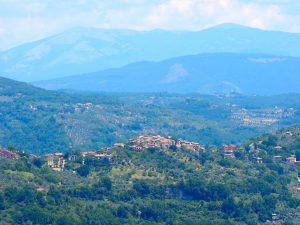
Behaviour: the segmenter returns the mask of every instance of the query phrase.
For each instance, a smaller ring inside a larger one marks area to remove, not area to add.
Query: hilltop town
[[[32,154],[28,155],[33,159],[42,159],[45,161],[45,165],[55,171],[63,171],[67,162],[74,162],[76,161],[85,166],[85,162],[88,158],[102,162],[111,162],[114,156],[111,150],[116,149],[128,149],[135,152],[142,152],[148,149],[153,149],[159,151],[165,151],[170,150],[175,151],[178,149],[183,149],[190,152],[198,154],[206,150],[200,143],[187,141],[182,139],[178,139],[173,137],[164,137],[157,135],[153,136],[140,136],[129,140],[129,143],[115,143],[112,147],[108,147],[96,150],[68,153],[57,152],[53,154],[47,154],[40,156]],[[224,159],[235,159],[245,150],[243,146],[238,146],[231,144],[224,144],[217,148],[216,149]],[[286,163],[290,165],[300,165],[300,161],[297,160],[295,153],[285,157],[279,154],[283,148],[278,145],[269,147],[278,153],[276,155],[271,155],[273,162],[280,163]],[[258,156],[263,150],[251,143],[248,148],[250,149],[247,159],[248,160],[261,164],[266,160]],[[20,154],[25,154],[22,152],[0,148],[0,157],[10,159],[16,160],[20,159]],[[285,135],[293,136],[292,132],[286,132]]]
[[[113,147],[109,147],[103,148],[106,152],[114,148],[127,148],[133,151],[137,152],[141,152],[151,148],[161,151],[171,149],[175,150],[178,149],[184,149],[189,151],[196,152],[204,151],[206,149],[198,143],[186,141],[186,140],[169,137],[163,137],[158,135],[156,136],[140,136],[136,138],[130,139],[129,143],[114,143]],[[30,158],[35,159],[41,159],[45,160],[47,166],[52,169],[56,171],[63,171],[67,162],[75,161],[80,159],[81,164],[84,165],[86,158],[91,158],[99,161],[103,161],[110,162],[113,156],[112,154],[100,153],[102,151],[91,150],[89,151],[83,151],[79,153],[75,154],[66,154],[59,152],[52,154],[47,154],[40,156],[30,154]],[[16,152],[5,149],[0,149],[0,157],[11,159],[18,159],[21,157]]]

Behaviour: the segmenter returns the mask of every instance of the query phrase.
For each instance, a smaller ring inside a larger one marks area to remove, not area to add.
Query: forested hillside
[[[4,147],[13,146],[18,149],[40,154],[44,152],[65,151],[69,149],[97,149],[108,146],[120,141],[127,142],[129,138],[140,135],[152,135],[174,136],[210,145],[219,145],[223,143],[240,143],[246,139],[264,132],[278,129],[279,127],[298,123],[300,104],[298,95],[286,95],[270,97],[248,96],[214,96],[191,94],[187,95],[165,94],[107,94],[67,93],[48,91],[31,86],[27,84],[1,78],[0,85],[0,121],[0,146]]]
[[[252,149],[248,146],[256,142],[250,141],[236,148],[233,159],[224,159],[224,154],[220,149],[214,148],[198,151],[191,151],[179,148],[162,149],[150,148],[139,152],[135,152],[126,147],[111,148],[102,153],[111,155],[111,159],[107,161],[101,161],[91,158],[86,158],[83,166],[81,152],[70,152],[65,155],[66,163],[65,170],[61,172],[55,172],[50,169],[42,158],[32,158],[23,153],[18,153],[21,158],[13,160],[1,158],[0,163],[1,172],[0,187],[0,218],[1,224],[128,224],[257,224],[271,223],[290,224],[299,224],[300,220],[299,208],[300,204],[299,185],[299,164],[287,162],[285,157],[294,153],[293,141],[283,146],[285,155],[282,161],[273,160],[272,155],[267,151],[261,163],[253,159]],[[266,141],[262,143],[266,148],[273,148],[281,143],[279,138],[275,141],[272,134],[260,137]],[[295,127],[291,129],[295,139],[300,140],[299,133],[294,132]],[[285,135],[286,130],[276,134],[276,136]],[[72,154],[73,159],[68,160]]]
[[[248,141],[246,147],[252,155],[256,155],[262,158],[263,160],[268,161],[278,158],[279,162],[292,155],[294,155],[300,162],[300,126],[293,126],[291,127],[285,128],[271,134],[266,134],[258,138],[253,138]]]

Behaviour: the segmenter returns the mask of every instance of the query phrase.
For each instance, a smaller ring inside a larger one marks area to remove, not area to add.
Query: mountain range
[[[300,58],[276,56],[261,54],[210,53],[205,54],[193,55],[174,58],[158,62],[145,62],[134,63],[121,68],[104,70],[92,73],[39,82],[34,82],[35,85],[48,89],[64,89],[81,91],[108,92],[159,92],[182,93],[192,93],[211,94],[218,93],[227,94],[231,93],[248,94],[271,95],[294,92],[299,92],[300,78]]]
[[[121,30],[110,30],[90,28],[75,28],[59,34],[37,41],[19,46],[0,53],[0,75],[18,80],[27,82],[57,78],[78,74],[88,73],[111,68],[121,67],[131,63],[142,61],[160,61],[176,57],[204,53],[230,52],[233,53],[248,53],[290,56],[300,56],[300,34],[271,31],[267,31],[246,27],[234,24],[222,24],[222,25],[199,31],[167,31],[163,30],[143,31]]]

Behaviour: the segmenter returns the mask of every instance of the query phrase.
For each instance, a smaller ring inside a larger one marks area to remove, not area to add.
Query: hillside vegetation
[[[64,172],[55,172],[48,168],[42,159],[31,159],[25,154],[20,154],[21,158],[17,160],[1,159],[0,164],[1,171],[0,192],[0,218],[1,224],[171,224],[266,224],[271,222],[285,224],[299,224],[300,220],[299,208],[300,204],[300,196],[296,189],[299,185],[298,178],[300,174],[299,165],[293,165],[283,161],[279,162],[265,159],[273,157],[267,153],[263,163],[258,163],[252,160],[252,154],[248,147],[248,142],[238,147],[235,153],[236,159],[224,159],[222,152],[213,148],[198,152],[193,152],[183,149],[148,149],[141,152],[135,152],[126,147],[108,149],[103,153],[112,155],[111,161],[100,161],[87,158],[82,166],[80,152],[71,152],[66,155],[66,160],[70,154],[77,155],[76,161],[67,161]],[[294,154],[293,141],[283,147],[286,155]],[[267,149],[280,144],[279,138],[276,143],[264,142],[263,144]],[[267,140],[273,139],[273,135],[266,135],[260,138]],[[296,139],[300,140],[299,133],[293,133]],[[277,136],[284,135],[285,131],[277,134]]]
[[[40,154],[46,152],[63,151],[81,149],[97,149],[111,145],[116,142],[127,142],[130,138],[141,135],[155,135],[172,136],[198,142],[204,145],[219,145],[223,143],[240,143],[253,136],[267,131],[271,131],[283,126],[295,124],[299,119],[300,104],[298,95],[286,95],[270,97],[224,96],[215,96],[191,94],[187,95],[165,94],[97,94],[76,94],[48,91],[31,86],[27,84],[1,78],[0,83],[0,121],[0,146],[5,147],[13,146],[18,149]]]

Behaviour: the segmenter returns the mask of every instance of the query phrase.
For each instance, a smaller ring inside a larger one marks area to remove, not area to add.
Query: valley
[[[272,131],[284,126],[296,124],[299,119],[300,104],[298,95],[284,95],[271,97],[234,95],[229,96],[189,94],[191,95],[158,93],[140,94],[122,94],[68,93],[39,89],[27,84],[2,78],[0,86],[1,114],[0,145],[5,148],[10,146],[37,154],[45,152],[65,151],[69,149],[82,149],[99,148],[112,145],[116,142],[125,142],[133,137],[141,135],[151,135],[174,136],[192,141],[199,142],[204,145],[219,145],[223,143],[229,143],[238,144],[253,136]]]

